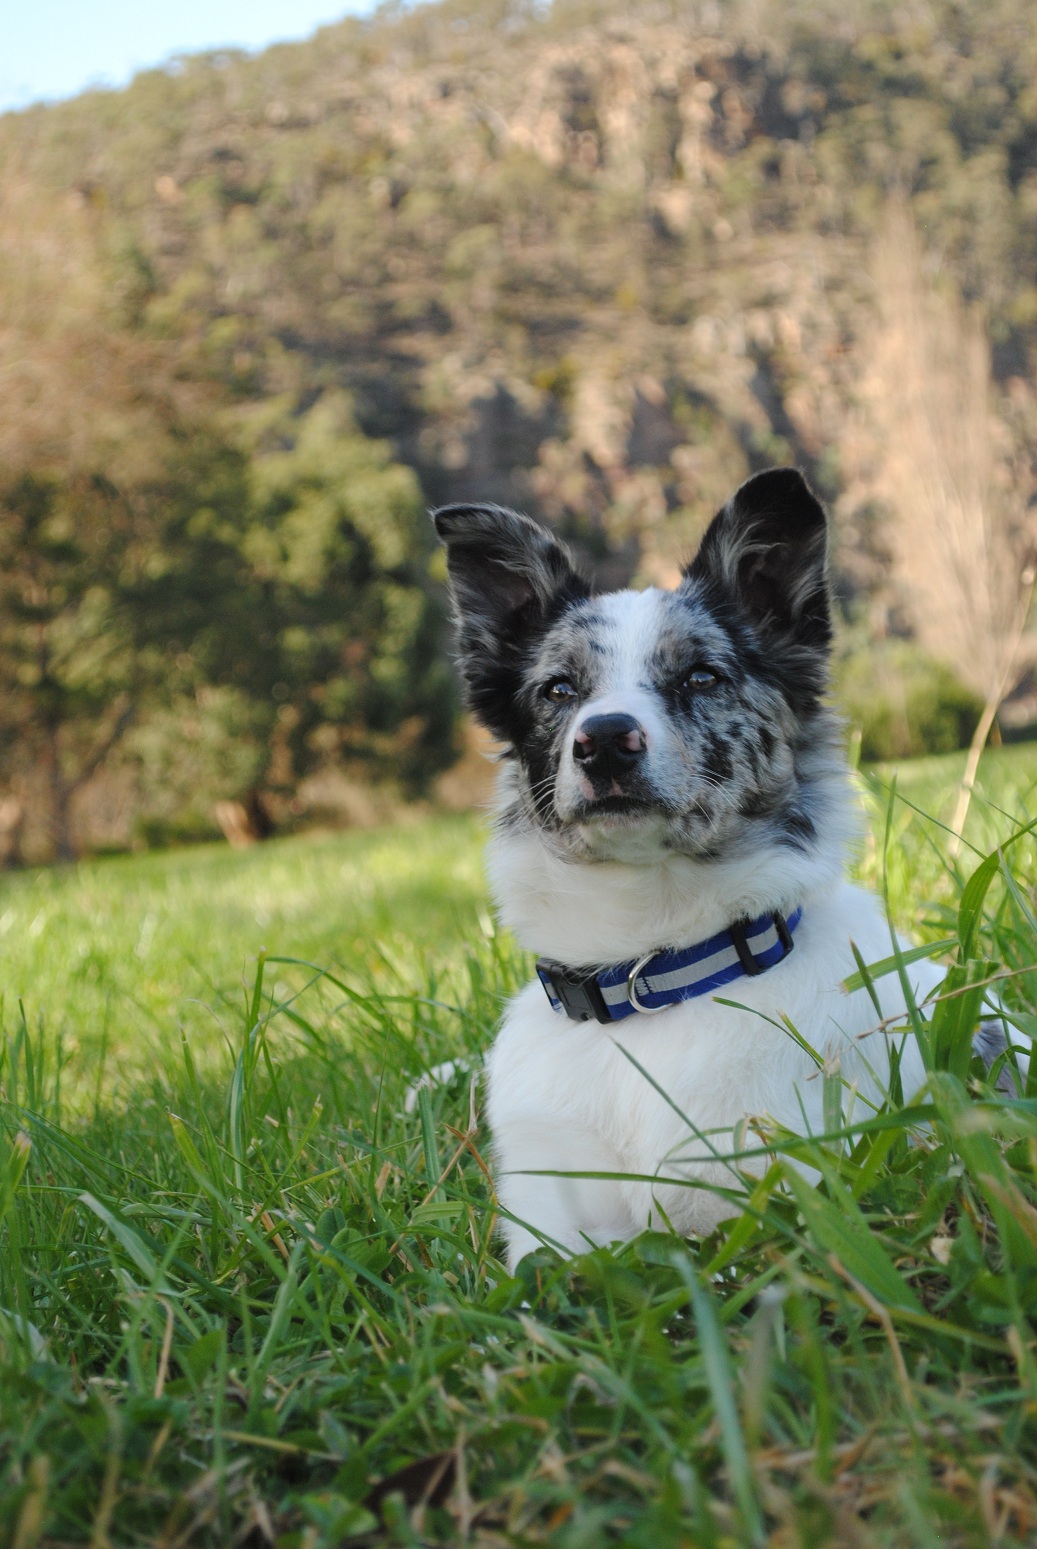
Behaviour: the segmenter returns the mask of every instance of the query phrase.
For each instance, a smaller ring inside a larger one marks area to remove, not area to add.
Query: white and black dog
[[[880,1028],[869,993],[840,988],[856,968],[851,941],[868,964],[891,954],[890,932],[878,901],[843,878],[856,818],[837,719],[825,703],[831,630],[825,513],[798,471],[777,468],[749,479],[715,517],[677,589],[594,595],[556,539],[526,516],[492,505],[449,505],[433,515],[447,554],[463,677],[471,710],[505,748],[489,872],[501,919],[540,958],[537,978],[512,1001],[488,1060],[488,1106],[511,1265],[544,1241],[568,1252],[631,1236],[653,1223],[700,1234],[736,1211],[726,1191],[739,1188],[733,1131],[745,1118],[822,1134],[823,1085],[810,1054],[786,1027],[833,1063],[866,1103],[881,1100],[895,1046],[905,1095],[921,1087],[925,1073],[914,1037]],[[883,1013],[894,1017],[905,1009],[897,975],[882,980]],[[942,972],[923,962],[910,970],[922,996]],[[624,1174],[623,1179],[580,1179],[586,1173]]]

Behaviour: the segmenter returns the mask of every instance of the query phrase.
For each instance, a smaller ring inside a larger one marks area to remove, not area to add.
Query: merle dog
[[[489,1058],[489,1110],[511,1264],[542,1241],[567,1251],[632,1235],[653,1222],[702,1233],[733,1212],[749,1163],[729,1159],[777,1127],[823,1132],[822,1087],[813,1050],[845,1081],[844,1109],[863,1117],[883,1097],[895,1048],[903,1090],[910,1096],[926,1079],[920,1051],[901,1020],[905,1000],[896,974],[882,979],[883,1027],[867,991],[841,988],[856,967],[851,941],[869,964],[891,954],[890,932],[877,899],[844,880],[845,860],[858,822],[837,720],[825,701],[832,630],[825,512],[797,471],[777,468],[749,479],[717,514],[677,589],[595,594],[558,541],[526,516],[492,505],[452,505],[433,514],[447,554],[463,678],[471,710],[504,746],[489,871],[501,918],[540,959],[537,978],[510,1005]],[[942,972],[925,961],[910,969],[920,999],[938,983]],[[996,1032],[987,1036],[988,1057],[1005,1045]]]

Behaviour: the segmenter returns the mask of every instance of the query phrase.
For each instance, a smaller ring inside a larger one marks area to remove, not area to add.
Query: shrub
[[[861,757],[865,762],[914,757],[930,753],[949,752],[968,745],[982,710],[982,702],[945,666],[906,641],[887,641],[847,655],[836,666],[833,694],[837,705],[861,734]]]

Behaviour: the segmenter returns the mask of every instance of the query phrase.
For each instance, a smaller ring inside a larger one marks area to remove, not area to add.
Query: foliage
[[[281,841],[263,852],[197,851],[3,879],[0,919],[19,985],[33,990],[27,1019],[9,1015],[3,1060],[0,1325],[3,1529],[7,1543],[147,1542],[420,1543],[904,1545],[1032,1542],[1037,1513],[1034,1461],[1034,1097],[997,1094],[968,1054],[974,991],[919,1009],[933,1075],[918,1103],[845,1118],[837,1072],[823,1072],[833,1127],[825,1139],[768,1136],[773,1162],[744,1208],[703,1242],[656,1233],[561,1264],[547,1248],[510,1277],[495,1256],[475,1075],[501,1003],[526,968],[503,940],[480,929],[474,826],[440,820],[392,834]],[[998,812],[1033,808],[1033,751],[988,759],[995,804],[971,814],[969,836],[992,851],[963,870],[942,866],[936,828],[901,801],[880,808],[865,866],[887,876],[893,914],[905,923],[930,894],[928,936],[947,940],[961,980],[1012,970],[999,984],[1012,1024],[1034,1028],[1034,838]],[[188,956],[204,965],[219,1026],[192,1019],[178,1057],[168,1042]],[[956,766],[946,760],[903,773],[906,789],[950,803]],[[229,989],[243,945],[261,934],[276,950],[248,971],[245,998]],[[97,916],[110,921],[95,967],[69,981],[63,964],[94,939]],[[447,1058],[455,1065],[408,1104],[407,1083]],[[140,1057],[139,1017],[156,1016],[155,1059]],[[103,1035],[86,996],[107,994],[111,1010]],[[790,1159],[818,1170],[809,1187]]]
[[[348,400],[328,392],[301,415],[270,409],[237,429],[237,439],[189,437],[175,473],[183,476],[157,503],[147,567],[124,599],[134,615],[138,653],[163,653],[166,689],[179,697],[150,723],[151,756],[165,757],[163,776],[152,766],[145,812],[158,816],[165,801],[171,822],[184,819],[169,795],[199,772],[200,743],[206,746],[203,781],[194,791],[194,810],[255,787],[282,821],[301,781],[324,763],[335,762],[370,776],[394,777],[413,794],[450,758],[455,698],[440,646],[442,619],[426,570],[431,541],[412,473],[392,461],[386,446],[357,434]],[[231,785],[226,772],[237,763],[241,772]]]
[[[171,425],[151,476],[118,487],[102,475],[16,474],[1,493],[0,714],[9,782],[26,789],[40,770],[48,777],[52,853],[65,860],[74,852],[71,800],[105,760],[116,756],[140,782],[138,829],[156,838],[213,833],[213,801],[260,790],[273,818],[285,821],[305,776],[332,761],[419,792],[451,755],[454,696],[440,646],[442,619],[425,570],[430,541],[413,474],[393,462],[385,445],[359,435],[342,395],[327,394],[301,415],[265,413],[260,427]]]
[[[983,707],[976,695],[963,685],[949,668],[906,641],[892,642],[847,654],[836,668],[834,697],[841,711],[860,735],[860,757],[868,762],[909,758],[967,747]]]
[[[278,702],[277,718],[294,763],[280,775],[285,786],[331,752],[346,761],[367,759],[368,773],[394,771],[414,791],[449,757],[453,699],[450,675],[441,653],[441,618],[429,595],[427,562],[432,540],[413,473],[391,461],[387,445],[357,435],[348,401],[329,392],[294,422],[279,426],[281,445],[255,458],[256,514],[245,541],[245,552],[262,592],[258,630],[271,629],[272,658],[268,666],[257,658],[255,629],[243,668],[262,677],[259,689]]]
[[[138,671],[131,638],[118,614],[116,593],[123,549],[133,529],[130,514],[118,491],[101,477],[60,480],[25,472],[0,493],[0,743],[7,764],[23,776],[42,775],[49,788],[53,851],[59,859],[70,858],[69,805],[75,791],[97,769],[119,738],[135,708]]]

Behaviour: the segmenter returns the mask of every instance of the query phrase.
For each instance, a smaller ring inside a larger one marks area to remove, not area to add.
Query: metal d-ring
[[[635,1011],[643,1015],[652,1015],[668,1009],[668,1003],[657,1007],[647,1007],[639,1002],[636,991],[636,980],[641,971],[650,960],[657,955],[654,951],[646,954],[632,966],[627,978],[627,994],[629,1002]]]

